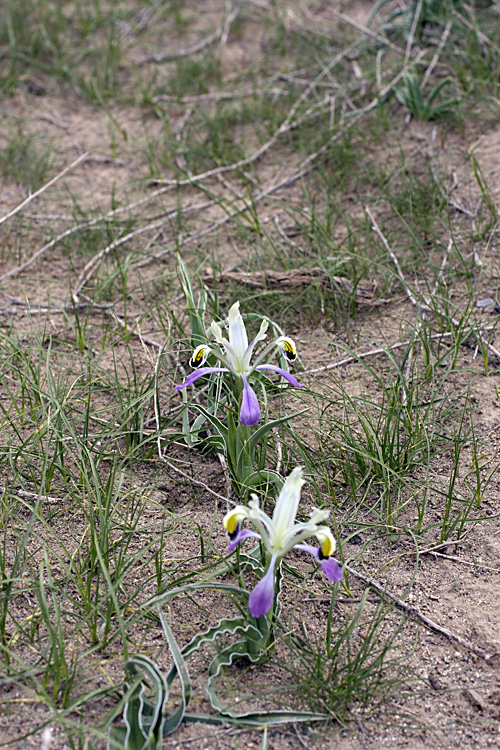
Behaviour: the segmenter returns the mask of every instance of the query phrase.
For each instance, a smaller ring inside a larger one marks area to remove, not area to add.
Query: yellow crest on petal
[[[318,529],[315,535],[320,545],[321,555],[324,558],[328,558],[333,555],[336,547],[336,543],[334,538],[329,528],[325,526]]]
[[[194,351],[192,355],[189,363],[192,368],[196,369],[203,365],[211,351],[209,347],[205,345],[199,345]]]
[[[286,358],[290,362],[296,361],[297,356],[297,352],[295,344],[293,340],[285,336],[279,338],[276,342],[283,352]]]
[[[237,506],[237,507],[230,511],[226,514],[223,520],[223,524],[226,530],[230,536],[234,534],[237,530],[238,526],[243,520],[247,515],[247,509],[241,506]]]

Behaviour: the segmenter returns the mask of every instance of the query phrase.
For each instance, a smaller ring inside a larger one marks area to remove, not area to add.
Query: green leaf
[[[228,431],[227,450],[227,456],[233,472],[237,465],[237,456],[239,452],[239,432],[235,424],[232,410],[229,410],[227,414]]]
[[[188,671],[185,665],[184,659],[171,630],[160,608],[158,608],[161,622],[174,663],[175,673],[179,676],[181,683],[182,699],[181,704],[178,709],[164,721],[162,735],[165,736],[176,730],[182,721],[191,695],[191,685]],[[170,684],[167,678],[166,683]]]
[[[197,306],[194,299],[194,294],[189,275],[180,255],[178,253],[178,269],[180,281],[186,302],[187,309],[190,320],[191,330],[191,342],[194,350],[197,346],[207,342],[207,338],[203,319],[206,306],[207,295],[204,289],[200,296]]]
[[[450,83],[450,79],[445,79],[440,82],[434,86],[429,95],[426,102],[428,107],[432,107],[434,101],[440,92],[444,87]]]
[[[186,713],[184,719],[187,722],[197,722],[212,725],[232,725],[246,727],[263,727],[275,725],[280,725],[289,722],[301,722],[324,721],[328,720],[328,716],[324,714],[295,711],[285,711],[255,712],[251,712],[232,716],[228,714],[196,714]]]
[[[108,734],[108,746],[109,750],[120,748],[124,750],[161,750],[165,705],[168,698],[168,686],[163,674],[152,660],[142,655],[136,655],[126,662],[125,668],[130,680],[138,679],[130,686],[129,681],[125,683],[131,695],[125,701],[123,716],[125,727],[111,727]],[[152,684],[154,702],[152,703],[145,698],[146,687],[148,683],[144,676],[146,674]]]
[[[252,456],[254,455],[257,445],[267,433],[277,426],[293,419],[308,411],[308,408],[306,408],[287,416],[273,420],[262,425],[256,430],[246,442],[248,453]]]
[[[277,472],[273,470],[261,470],[253,473],[245,479],[245,487],[258,487],[264,484],[275,484],[279,491],[283,486],[285,479]]]
[[[302,711],[282,710],[283,711],[260,712],[253,712],[246,714],[240,714],[239,718],[233,717],[239,721],[245,723],[249,721],[260,720],[261,725],[273,725],[282,724],[290,722],[300,722],[325,721],[330,718],[325,714]]]
[[[240,641],[219,653],[209,665],[209,678],[206,688],[211,704],[225,720],[231,720],[240,725],[261,726],[298,721],[309,721],[328,720],[327,715],[315,713],[289,710],[282,710],[267,712],[252,712],[236,713],[224,707],[219,700],[215,692],[215,680],[223,668],[231,665],[235,658],[248,655],[244,641]]]
[[[247,622],[245,618],[239,617],[234,618],[227,618],[220,621],[215,625],[200,633],[193,637],[190,642],[186,645],[182,651],[183,656],[186,657],[193,653],[205,643],[209,642],[213,642],[216,636],[223,634],[234,634],[244,632],[247,626]],[[167,677],[167,683],[171,684],[174,674],[170,674],[176,668],[172,667]]]
[[[226,445],[222,437],[217,435],[213,435],[203,439],[200,449],[202,454],[209,453],[218,453],[226,456]]]
[[[242,600],[246,606],[248,604],[249,592],[231,584],[214,582],[189,584],[168,590],[148,600],[143,606],[145,609],[149,609],[152,605],[157,605],[167,602],[180,594],[203,590],[211,590],[220,591],[234,595]]]
[[[207,409],[199,404],[195,403],[191,403],[190,407],[199,411],[212,426],[217,432],[224,440],[227,445],[228,439],[228,429],[220,419],[219,419]]]

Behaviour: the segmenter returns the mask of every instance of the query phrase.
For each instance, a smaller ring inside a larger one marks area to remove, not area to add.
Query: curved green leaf
[[[258,443],[272,429],[277,426],[293,419],[308,411],[308,407],[299,411],[281,418],[270,421],[260,426],[251,436],[246,442],[246,445],[248,453],[253,456]]]
[[[130,694],[125,703],[123,714],[125,727],[110,727],[108,734],[108,749],[113,750],[120,748],[127,750],[161,750],[165,707],[168,696],[168,686],[163,674],[152,660],[143,655],[135,655],[125,665],[126,671],[130,679],[138,678],[131,688],[128,681],[125,683]],[[148,682],[145,675],[149,678],[153,692],[153,702],[146,700],[145,693]]]
[[[230,584],[214,582],[199,583],[189,584],[171,589],[153,597],[146,602],[142,607],[147,609],[154,605],[167,602],[171,599],[180,594],[201,590],[209,590],[222,591],[229,594],[233,594],[243,600],[246,606],[250,593],[244,589]]]
[[[262,470],[254,472],[245,478],[245,487],[258,487],[264,484],[275,484],[279,491],[282,487],[285,480],[279,473],[273,470]]]
[[[158,608],[161,622],[174,663],[175,673],[179,676],[181,683],[182,698],[180,707],[164,721],[162,732],[162,737],[176,730],[182,721],[191,695],[191,685],[188,671],[185,664],[184,659],[171,630],[160,608]],[[170,684],[167,677],[166,684]]]

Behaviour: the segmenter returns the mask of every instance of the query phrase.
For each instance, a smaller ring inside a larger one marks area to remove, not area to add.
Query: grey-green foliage
[[[127,678],[122,702],[125,727],[113,726],[109,729],[108,750],[160,750],[164,736],[174,732],[183,721],[211,724],[230,724],[249,727],[263,727],[293,722],[322,721],[327,717],[320,712],[281,710],[236,712],[222,703],[216,691],[216,681],[220,674],[232,665],[235,660],[243,658],[255,664],[269,658],[268,650],[274,645],[273,625],[264,615],[256,620],[246,615],[222,619],[219,623],[196,635],[181,650],[162,611],[162,605],[183,594],[191,595],[204,589],[216,590],[236,598],[246,610],[249,595],[247,591],[229,584],[213,582],[204,584],[190,584],[170,589],[154,598],[149,604],[156,606],[173,664],[165,675],[154,661],[143,655],[135,655],[126,664]],[[191,680],[186,663],[190,656],[206,645],[213,645],[214,653],[207,670],[205,688],[215,714],[195,714],[187,711],[192,692]],[[177,676],[181,684],[181,698],[179,706],[172,710],[167,707],[171,685]],[[249,558],[253,569],[257,561]],[[227,641],[227,636],[234,637],[232,642]]]
[[[452,85],[450,79],[445,79],[437,83],[426,96],[424,94],[418,78],[412,75],[408,75],[403,78],[401,86],[396,89],[395,94],[397,99],[408,111],[413,116],[418,119],[425,121],[435,120],[452,115],[456,115],[456,105],[461,101],[457,98],[444,98],[440,96],[446,86]]]

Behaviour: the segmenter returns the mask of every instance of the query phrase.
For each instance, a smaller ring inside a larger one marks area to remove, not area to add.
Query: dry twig
[[[422,8],[423,0],[418,0],[418,3],[414,13],[413,21],[409,36],[407,42],[405,53],[405,64],[410,58],[411,52],[416,31],[417,27],[420,17]]]
[[[328,14],[333,16],[341,20],[355,28],[376,41],[380,42],[399,54],[404,54],[403,50],[397,45],[392,42],[387,38],[375,32],[368,27],[359,23],[345,14],[330,7],[328,10]]]
[[[57,497],[33,492],[26,491],[21,489],[11,489],[10,491],[15,495],[23,499],[42,501],[49,503],[59,503],[65,498],[61,497]],[[8,489],[6,486],[0,485],[0,493],[5,493]]]
[[[37,260],[42,255],[68,237],[81,231],[87,230],[105,222],[105,221],[124,213],[129,213],[134,209],[139,208],[172,189],[169,187],[164,187],[137,201],[128,205],[114,209],[103,215],[79,224],[64,231],[37,250],[31,257],[18,266],[11,270],[0,276],[0,282],[19,274]]]
[[[0,225],[7,220],[16,214],[32,201],[44,192],[75,167],[83,161],[87,159],[89,153],[83,153],[74,161],[34,193],[30,195],[17,206],[2,217],[0,219]]]
[[[380,238],[389,254],[395,266],[397,275],[404,287],[408,298],[412,303],[421,313],[425,312],[429,312],[434,314],[445,315],[444,311],[439,307],[431,308],[428,303],[418,301],[404,277],[397,258],[389,246],[387,240],[379,228],[368,207],[364,208],[372,224],[373,229]],[[482,336],[481,332],[470,326],[470,330],[482,345],[488,349],[496,358],[500,360],[500,352],[486,339]],[[461,328],[460,322],[453,318],[449,318],[452,324],[457,329]]]
[[[287,289],[318,284],[324,287],[341,288],[350,295],[354,293],[360,302],[383,304],[388,300],[374,300],[375,284],[354,286],[350,279],[340,276],[331,276],[322,268],[317,267],[307,269],[292,269],[284,271],[278,271],[271,269],[254,272],[224,271],[214,275],[213,272],[208,272],[202,276],[203,283],[211,283],[215,278],[218,282],[235,281],[256,289],[272,288],[277,289]]]
[[[386,354],[390,351],[406,346],[412,343],[415,339],[408,339],[386,347],[379,347],[368,351],[355,354],[321,367],[307,370],[303,374],[314,374],[343,366],[372,356],[376,356],[380,354]],[[452,336],[452,332],[448,331],[447,332],[432,334],[429,338],[435,340],[439,340],[444,338],[448,338]],[[476,329],[471,326],[463,329],[463,333],[477,333]],[[492,330],[495,326],[488,326],[482,330]]]
[[[474,24],[469,21],[461,14],[457,11],[453,9],[452,15],[458,19],[464,26],[470,30],[475,32],[479,41],[483,44],[488,46],[492,46],[492,41],[482,32],[474,26]]]
[[[369,578],[347,565],[343,565],[347,572],[363,582],[378,593],[384,598],[393,602],[397,608],[408,614],[411,618],[421,622],[433,631],[459,644],[476,655],[485,660],[490,660],[493,655],[487,652],[481,647],[443,627],[423,614],[417,608],[407,604],[386,589],[373,579]]]
[[[174,95],[169,95],[163,94],[155,96],[152,100],[154,103],[169,102],[177,104],[198,104],[206,101],[213,102],[228,100],[253,96],[255,93],[255,86],[251,85],[235,91],[217,91],[194,95],[187,95],[180,98]],[[264,89],[267,95],[279,95],[283,94],[283,88],[270,88]],[[274,76],[272,80],[276,80],[279,76]]]
[[[325,76],[352,48],[337,54],[321,71],[313,80],[308,82],[305,88],[290,109],[287,115],[272,137],[251,155],[234,163],[214,168],[182,180],[172,180],[164,179],[154,180],[152,184],[168,185],[178,187],[195,183],[226,172],[238,170],[253,163],[259,159],[274,145],[280,136],[298,127],[309,119],[311,115],[315,115],[330,104],[330,97],[326,96],[322,101],[309,107],[305,113],[295,120],[293,119],[300,105]]]
[[[76,286],[72,294],[72,299],[77,303],[82,289],[92,276],[97,269],[103,259],[113,250],[128,242],[135,237],[157,229],[161,229],[173,218],[181,212],[184,214],[190,212],[204,209],[214,204],[216,202],[212,200],[199,204],[191,205],[180,210],[177,208],[173,209],[163,217],[160,221],[135,230],[109,244],[98,253],[87,263],[77,279]]]
[[[452,21],[450,20],[446,26],[436,52],[433,57],[423,76],[421,86],[421,90],[423,90],[434,68],[438,61],[442,51],[445,45],[452,27]]]
[[[138,61],[142,64],[152,62],[158,64],[193,55],[201,51],[212,44],[218,42],[223,46],[226,42],[230,27],[240,12],[240,5],[239,3],[234,7],[228,2],[226,15],[221,26],[213,32],[191,46],[180,49],[174,52],[160,53],[153,53],[143,57]]]
[[[230,502],[228,498],[215,491],[208,485],[200,480],[198,480],[188,474],[167,460],[163,454],[160,455],[160,460],[168,466],[168,468],[174,471],[179,474],[190,482],[198,486],[200,486],[208,492],[217,498],[222,501],[228,506],[229,502]]]

